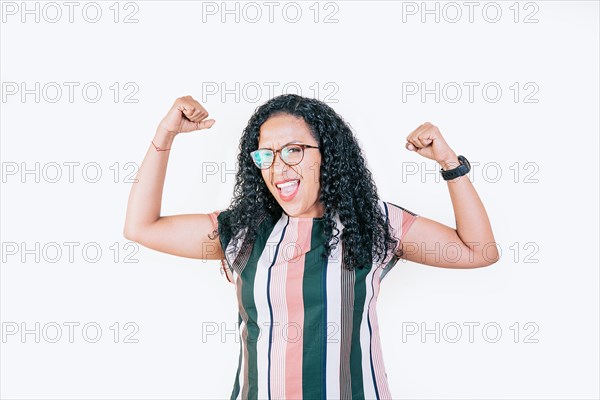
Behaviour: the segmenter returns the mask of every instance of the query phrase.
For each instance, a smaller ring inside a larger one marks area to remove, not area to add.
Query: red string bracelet
[[[158,151],[166,151],[170,150],[170,148],[168,149],[162,149],[154,144],[153,141],[153,140],[151,141],[157,152]]]

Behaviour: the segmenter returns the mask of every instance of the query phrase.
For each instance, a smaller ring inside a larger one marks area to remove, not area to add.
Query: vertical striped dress
[[[323,226],[324,218],[291,217],[283,212],[281,218],[274,224],[264,220],[259,227],[256,241],[251,245],[243,245],[241,239],[235,249],[228,247],[231,241],[220,233],[219,238],[226,255],[222,265],[228,280],[235,285],[238,303],[238,332],[241,340],[238,366],[230,399],[391,399],[380,341],[376,307],[381,280],[398,261],[397,248],[387,256],[384,262],[374,263],[371,267],[349,271],[341,266],[341,239],[327,260],[320,258],[325,241]],[[395,237],[402,239],[418,215],[397,205],[380,200],[380,204]],[[216,230],[225,211],[220,210],[210,214]],[[344,228],[337,218],[339,231]]]

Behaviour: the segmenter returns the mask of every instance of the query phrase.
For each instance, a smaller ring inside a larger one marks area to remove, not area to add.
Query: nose
[[[273,161],[269,167],[269,171],[271,175],[271,181],[274,182],[274,177],[285,177],[287,174],[287,169],[290,167],[286,163],[281,160],[280,152],[275,153]]]

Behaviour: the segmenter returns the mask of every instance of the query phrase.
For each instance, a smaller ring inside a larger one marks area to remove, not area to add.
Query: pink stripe
[[[273,318],[276,322],[273,326],[272,346],[270,363],[271,365],[271,397],[276,398],[285,398],[286,382],[285,376],[286,366],[286,357],[288,329],[288,317],[286,293],[286,289],[287,273],[289,269],[287,261],[290,257],[293,257],[295,249],[293,244],[297,241],[297,225],[292,222],[287,225],[285,237],[280,246],[275,263],[271,268],[271,280],[270,291],[273,310]]]
[[[376,310],[377,301],[380,290],[381,276],[383,272],[383,267],[388,263],[392,256],[392,254],[387,255],[382,263],[378,265],[373,265],[378,269],[372,274],[373,296],[369,308],[369,319],[371,323],[372,333],[371,352],[375,374],[375,383],[380,399],[392,399],[391,394],[389,390],[382,351],[380,337],[378,320]],[[395,234],[402,239],[403,235],[399,232],[401,222],[405,222],[401,219],[405,215],[411,215],[398,208],[388,204],[388,214],[389,224],[396,230]]]
[[[288,279],[286,283],[286,291],[288,310],[288,320],[285,375],[286,387],[285,398],[292,399],[302,399],[302,380],[303,346],[304,312],[303,295],[303,277],[306,251],[310,248],[311,235],[313,222],[310,220],[300,220],[298,223],[297,247],[301,249],[302,253],[300,257],[288,261]]]
[[[402,240],[414,222],[418,217],[414,216],[403,210],[401,210],[402,214],[402,231],[401,240]]]
[[[401,210],[394,206],[388,204],[388,213],[389,223],[394,230],[394,234],[397,238],[401,240],[401,234],[400,230],[401,224],[401,220],[402,216],[400,212]],[[400,240],[394,250],[394,253],[397,253],[400,247]]]
[[[389,391],[381,347],[378,322],[376,310],[376,305],[380,287],[380,277],[383,269],[378,266],[378,270],[373,273],[373,286],[374,294],[373,301],[370,305],[369,316],[372,328],[372,354],[377,388],[380,399],[391,399],[391,395]]]

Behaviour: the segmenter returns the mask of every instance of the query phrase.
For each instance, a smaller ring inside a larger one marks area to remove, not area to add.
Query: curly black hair
[[[253,243],[260,223],[267,217],[274,223],[281,217],[283,210],[266,186],[260,171],[253,162],[249,152],[258,149],[260,126],[272,116],[286,114],[301,118],[305,121],[318,144],[322,159],[320,171],[320,200],[324,206],[324,232],[326,240],[322,257],[327,258],[339,242],[339,231],[336,226],[335,219],[336,212],[344,228],[341,233],[343,265],[348,269],[370,267],[374,258],[380,263],[386,256],[390,248],[395,249],[399,241],[391,233],[384,214],[378,203],[379,199],[373,177],[367,166],[360,147],[349,126],[330,106],[319,100],[294,94],[284,94],[273,98],[257,108],[249,120],[240,140],[234,197],[219,228],[223,234],[232,239],[232,248],[236,248],[236,243],[242,236],[237,234],[247,228],[243,243]],[[216,230],[212,232],[215,237],[220,233]]]

